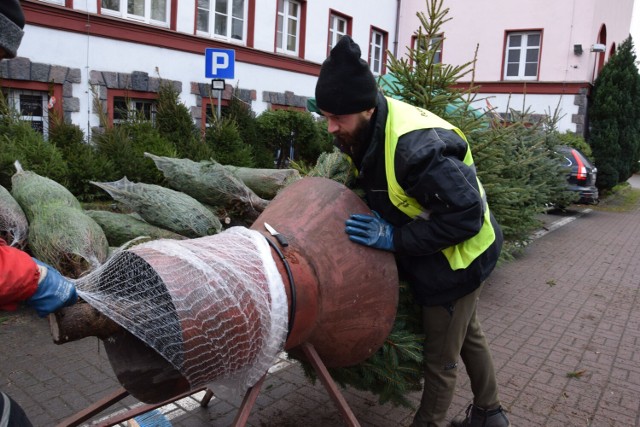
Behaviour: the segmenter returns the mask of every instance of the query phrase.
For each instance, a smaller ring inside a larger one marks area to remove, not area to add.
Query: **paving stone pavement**
[[[493,352],[502,401],[513,426],[640,426],[640,236],[640,205],[628,213],[578,206],[566,213],[545,215],[546,232],[541,232],[519,258],[498,267],[487,282],[479,303],[479,316]],[[94,337],[59,346],[53,344],[46,321],[25,309],[0,316],[0,389],[10,395],[23,406],[35,427],[53,426],[107,395],[119,386],[100,341]],[[319,381],[315,386],[307,380],[298,364],[285,358],[279,361],[267,378],[249,418],[248,425],[258,427],[320,427],[346,425]],[[161,408],[174,426],[229,426],[236,415],[241,399],[213,398],[207,408],[199,407],[202,392]],[[378,404],[375,396],[347,388],[344,396],[362,426],[409,426],[413,415],[413,409]],[[472,398],[469,382],[462,365],[457,390],[448,417],[461,416]],[[103,416],[140,404],[129,397],[105,410]],[[420,396],[417,392],[409,397],[416,406]],[[640,177],[634,176],[631,184],[640,187]],[[101,418],[97,415],[87,426]]]

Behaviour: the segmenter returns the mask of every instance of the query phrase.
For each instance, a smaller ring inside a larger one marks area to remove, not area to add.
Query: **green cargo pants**
[[[421,403],[413,422],[414,427],[444,426],[446,414],[453,398],[457,378],[458,358],[461,357],[469,376],[475,405],[484,409],[493,409],[500,406],[493,362],[487,342],[476,315],[477,303],[483,284],[477,290],[445,306],[423,307],[423,322],[425,337],[424,355],[425,361],[424,377],[425,381]]]

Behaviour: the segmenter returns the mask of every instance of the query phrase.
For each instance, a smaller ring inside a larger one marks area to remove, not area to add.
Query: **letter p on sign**
[[[234,78],[235,58],[235,51],[232,49],[227,49],[207,48],[205,51],[205,78],[211,78],[232,79]]]

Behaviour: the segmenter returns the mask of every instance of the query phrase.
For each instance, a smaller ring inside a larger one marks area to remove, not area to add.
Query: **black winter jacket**
[[[499,257],[503,239],[501,231],[492,215],[492,222],[496,235],[495,242],[466,269],[452,270],[441,250],[469,239],[478,233],[483,223],[482,200],[480,196],[474,169],[464,164],[463,160],[467,149],[467,143],[453,131],[439,128],[417,130],[401,136],[396,147],[395,168],[397,181],[407,194],[417,200],[421,206],[430,212],[429,218],[411,218],[394,206],[389,199],[384,157],[385,128],[388,109],[386,99],[380,94],[376,111],[372,119],[371,137],[369,145],[360,158],[353,159],[359,171],[357,185],[364,190],[369,207],[394,226],[394,240],[395,252],[400,278],[409,282],[419,303],[428,306],[447,304],[477,289],[493,270]]]

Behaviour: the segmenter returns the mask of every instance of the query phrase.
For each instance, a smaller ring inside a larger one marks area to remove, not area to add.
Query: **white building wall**
[[[498,81],[502,79],[501,74],[505,31],[536,29],[543,29],[543,42],[540,75],[540,81],[589,81],[596,56],[589,52],[590,46],[595,43],[601,26],[606,23],[608,47],[614,42],[618,45],[628,37],[634,0],[615,0],[614,4],[596,0],[530,0],[526,1],[494,0],[489,4],[472,0],[444,0],[444,7],[449,8],[448,21],[442,27],[446,39],[443,46],[443,61],[457,66],[473,59],[476,45],[479,45],[478,60],[475,77],[476,81]],[[416,15],[418,11],[426,12],[426,0],[403,0],[402,24],[399,39],[403,46],[410,45],[411,37],[421,24]],[[584,52],[581,56],[573,55],[573,44],[582,44]]]
[[[181,101],[189,107],[196,106],[196,96],[191,93],[191,84],[195,82],[206,83],[204,51],[201,55],[186,52],[77,33],[69,32],[27,24],[18,56],[27,58],[32,62],[81,69],[81,84],[73,84],[73,96],[79,100],[80,106],[79,111],[71,113],[72,121],[80,126],[87,134],[90,128],[98,125],[98,118],[92,111],[92,97],[89,81],[91,71],[108,71],[121,73],[144,72],[153,77],[182,82]],[[307,2],[305,57],[299,61],[319,65],[326,58],[330,9],[351,17],[353,24],[352,36],[361,47],[363,59],[367,59],[370,28],[374,26],[388,32],[389,48],[393,44],[396,24],[395,15],[397,0],[377,1],[374,8],[369,0],[354,0],[347,2],[335,0],[313,0]],[[263,101],[262,92],[291,92],[299,96],[313,97],[317,76],[256,65],[236,60],[235,79],[226,81],[227,85],[256,91],[256,99],[252,104],[252,108],[258,115],[268,108],[269,104]],[[270,53],[275,51],[276,1],[257,0],[255,14],[254,49]],[[178,33],[194,35],[196,0],[180,0],[176,25]],[[87,24],[91,24],[91,13],[97,13],[97,0],[75,0],[72,7],[87,14]],[[217,41],[212,40],[212,47],[221,47]],[[233,43],[229,43],[225,48],[233,48]]]
[[[475,77],[476,82],[500,82],[505,31],[538,28],[544,29],[540,81],[561,83],[582,82],[588,84],[592,81],[597,56],[588,49],[596,42],[602,23],[607,27],[607,52],[614,42],[618,46],[629,33],[633,0],[615,0],[615,6],[598,0],[532,1],[493,0],[490,5],[472,0],[445,0],[451,20],[444,25],[445,39],[443,55],[444,63],[459,64],[472,60],[476,45],[480,45]],[[122,73],[143,72],[150,76],[182,82],[181,100],[189,107],[195,106],[196,96],[191,93],[191,83],[207,83],[204,73],[204,53],[198,54],[63,31],[27,24],[19,56],[28,58],[34,63],[60,65],[81,70],[81,84],[73,84],[73,96],[79,100],[80,111],[71,113],[72,120],[84,128],[97,125],[98,118],[91,112],[92,102],[89,85],[89,71],[109,71]],[[419,24],[416,12],[426,9],[426,0],[384,0],[373,3],[368,0],[310,0],[306,2],[307,12],[305,39],[305,55],[299,64],[313,64],[317,67],[326,58],[329,15],[331,9],[352,18],[352,36],[361,47],[363,58],[368,59],[370,30],[372,26],[387,32],[389,50],[403,57]],[[235,78],[226,82],[232,86],[256,91],[256,97],[251,106],[258,115],[269,107],[269,103],[263,100],[263,92],[292,92],[298,96],[313,97],[317,77],[308,73],[289,71],[237,61]],[[256,0],[254,35],[254,50],[267,52],[275,58],[276,1]],[[543,114],[560,106],[565,117],[562,122],[563,129],[575,130],[570,118],[580,109],[569,96],[549,95],[527,95],[524,99],[536,113]],[[179,0],[176,27],[180,37],[194,37],[194,41],[203,39],[194,35],[196,0]],[[507,106],[522,105],[517,94],[511,95],[490,94],[492,104],[502,112]],[[73,8],[87,14],[87,24],[91,24],[92,14],[97,13],[98,0],[74,0]],[[584,53],[579,56],[573,53],[573,44],[582,44]],[[403,5],[399,18],[401,25],[397,28],[397,4]],[[217,40],[211,40],[211,47],[221,47]],[[223,47],[233,48],[234,44],[230,43]]]

